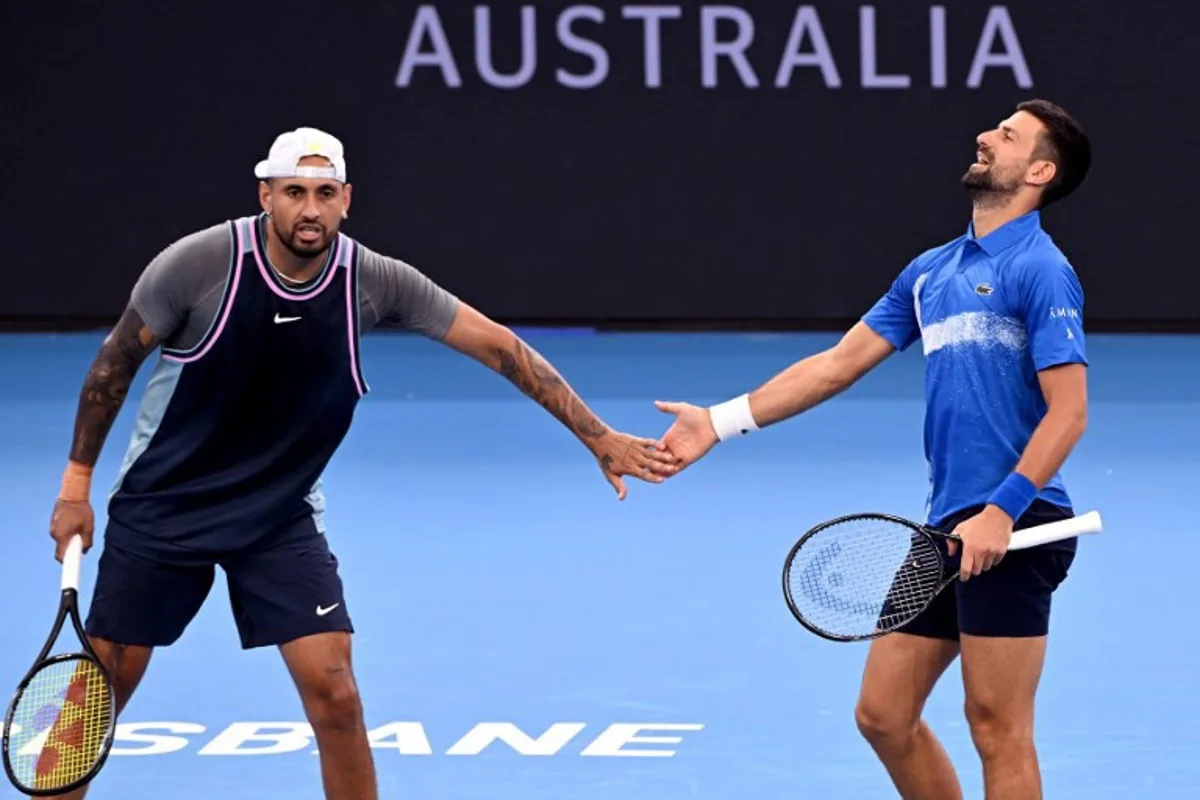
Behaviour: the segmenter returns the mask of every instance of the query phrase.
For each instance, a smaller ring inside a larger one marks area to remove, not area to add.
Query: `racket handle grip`
[[[83,542],[81,536],[75,535],[69,541],[62,563],[62,579],[61,586],[63,591],[70,590],[78,591],[80,580]]]
[[[1010,550],[1024,549],[1087,534],[1099,533],[1102,529],[1101,517],[1097,511],[1092,511],[1082,515],[1067,519],[1031,527],[1013,532],[1009,546]]]

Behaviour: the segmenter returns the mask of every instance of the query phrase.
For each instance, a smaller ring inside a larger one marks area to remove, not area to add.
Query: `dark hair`
[[[1034,152],[1036,158],[1049,160],[1056,164],[1056,175],[1044,189],[1041,202],[1042,208],[1065,198],[1075,191],[1085,178],[1091,165],[1091,147],[1089,139],[1080,124],[1058,105],[1042,99],[1034,99],[1018,104],[1017,109],[1033,115],[1045,126]]]

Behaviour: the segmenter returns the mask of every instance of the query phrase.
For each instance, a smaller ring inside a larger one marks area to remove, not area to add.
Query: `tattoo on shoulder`
[[[70,459],[85,464],[94,466],[113,422],[121,409],[136,374],[144,360],[158,346],[158,341],[134,309],[130,306],[104,341],[85,379],[79,400]]]
[[[608,429],[583,402],[557,371],[539,354],[528,346],[517,336],[510,346],[497,348],[495,354],[499,361],[497,371],[566,425],[581,439],[594,439],[604,436]]]

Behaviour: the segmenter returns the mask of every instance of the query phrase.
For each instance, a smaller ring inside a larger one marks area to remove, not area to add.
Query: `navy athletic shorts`
[[[922,614],[899,630],[904,633],[940,639],[958,640],[960,633],[984,637],[1033,637],[1046,635],[1049,627],[1052,594],[1066,577],[1075,555],[1077,540],[1073,538],[1028,549],[1008,551],[1000,563],[963,583],[957,579],[941,593]],[[1015,530],[1072,517],[1072,511],[1038,499],[1014,526]],[[983,507],[974,507],[955,514],[937,528],[946,532],[981,511]],[[950,561],[957,571],[962,550]]]
[[[253,546],[232,554],[211,555],[143,536],[110,521],[106,532],[86,628],[88,635],[124,644],[152,647],[168,646],[177,641],[202,606],[214,582],[216,567],[220,565],[226,576],[230,601],[243,649],[282,644],[304,636],[327,632],[353,632],[343,593],[337,560],[311,517],[305,517],[256,542]]]

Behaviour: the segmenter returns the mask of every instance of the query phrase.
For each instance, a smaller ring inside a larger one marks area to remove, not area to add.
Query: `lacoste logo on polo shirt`
[[[990,296],[994,290],[988,283],[981,283],[976,286],[975,289],[976,294],[983,296]]]

